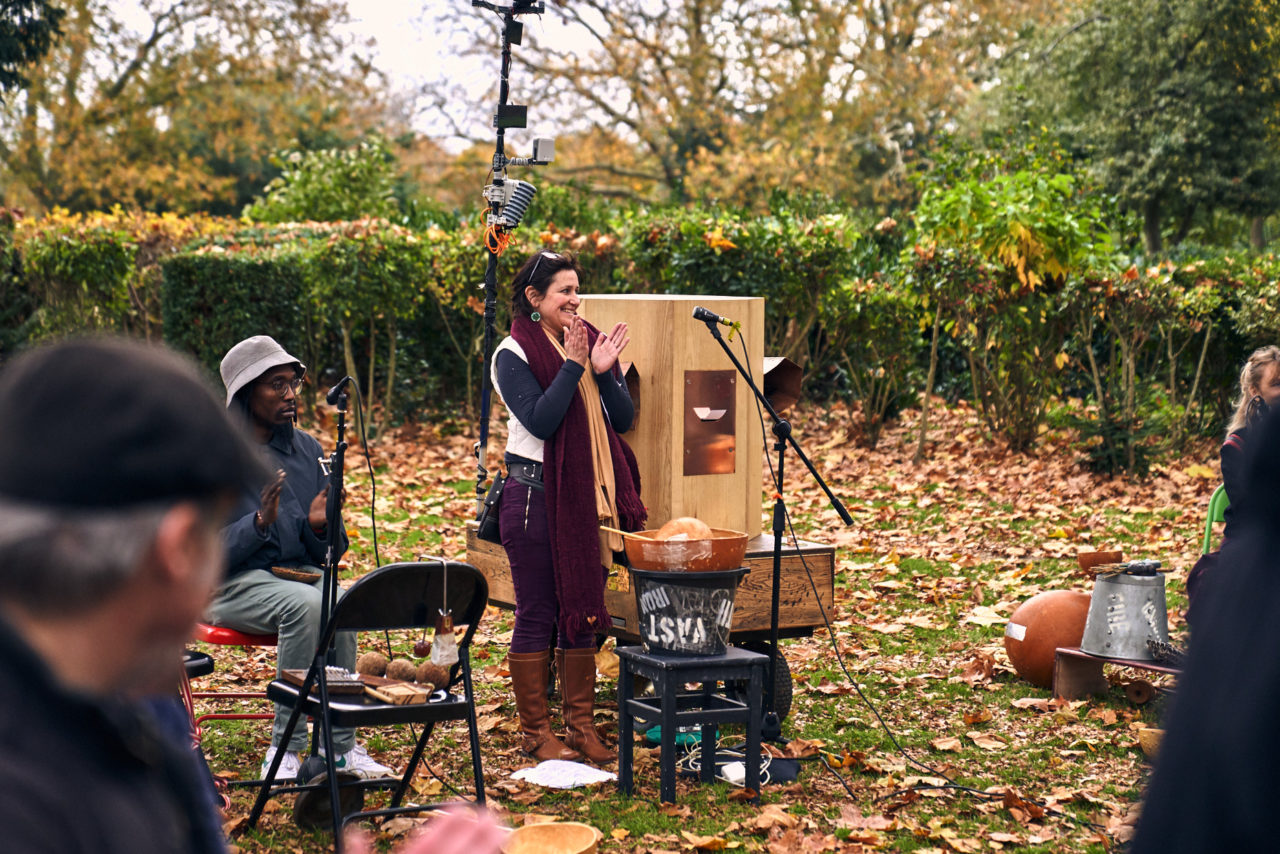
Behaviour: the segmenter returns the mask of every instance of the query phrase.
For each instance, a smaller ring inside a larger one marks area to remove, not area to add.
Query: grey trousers
[[[310,667],[319,641],[322,598],[322,582],[311,584],[278,578],[266,570],[251,570],[236,574],[221,587],[205,615],[206,622],[244,632],[277,635],[277,677],[283,669],[306,669]],[[349,670],[354,670],[356,645],[355,632],[338,632],[335,643],[336,664]],[[280,746],[291,711],[288,707],[277,704],[272,731],[272,746]],[[342,755],[355,746],[355,730],[334,728],[333,737],[335,754]],[[290,751],[304,751],[308,744],[305,724],[296,727],[287,746]]]

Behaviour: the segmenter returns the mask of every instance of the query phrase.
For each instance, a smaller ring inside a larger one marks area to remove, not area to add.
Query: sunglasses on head
[[[562,257],[560,254],[548,251],[540,251],[537,258],[527,280],[527,281],[531,282],[543,257],[546,257],[552,259],[558,259]]]

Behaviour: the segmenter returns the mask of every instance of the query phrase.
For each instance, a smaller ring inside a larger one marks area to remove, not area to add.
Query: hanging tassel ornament
[[[443,576],[442,604],[445,605],[438,612],[434,635],[431,646],[430,663],[444,667],[450,667],[459,660],[451,608],[449,608],[448,585],[448,573],[447,566]]]
[[[454,629],[452,614],[441,610],[436,623],[434,636],[432,642],[430,659],[432,663],[444,667],[449,667],[458,662],[458,649]]]

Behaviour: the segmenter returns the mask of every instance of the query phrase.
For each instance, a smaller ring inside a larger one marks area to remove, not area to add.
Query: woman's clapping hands
[[[612,369],[621,353],[630,342],[628,334],[628,325],[624,322],[618,322],[609,333],[602,333],[598,336],[594,346],[591,351],[591,368],[597,374],[602,374]]]

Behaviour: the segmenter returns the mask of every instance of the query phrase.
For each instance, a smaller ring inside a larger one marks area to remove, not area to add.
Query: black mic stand
[[[500,72],[498,101],[493,117],[496,139],[492,165],[497,185],[503,182],[508,159],[505,154],[505,129],[526,127],[526,106],[509,104],[509,79],[512,57],[511,46],[522,42],[523,25],[515,20],[517,16],[527,14],[543,14],[546,4],[538,0],[513,0],[510,6],[502,6],[483,0],[472,0],[472,6],[493,11],[502,17]],[[477,465],[475,496],[477,513],[481,510],[485,494],[489,487],[489,472],[487,468],[487,450],[491,404],[490,362],[494,345],[497,298],[497,271],[500,249],[485,240],[487,259],[484,280],[483,334],[479,436],[474,448]],[[496,198],[489,200],[488,213],[492,219],[501,215],[501,204]],[[498,224],[496,234],[505,229]]]
[[[326,497],[326,547],[322,585],[320,636],[323,637],[336,605],[341,536],[344,529],[342,518],[342,493],[344,488],[346,439],[346,415],[349,397],[344,382],[337,387],[337,393],[333,400],[337,408],[337,442],[326,463],[322,456],[319,463],[327,470],[328,482]],[[326,732],[322,735],[319,731],[324,724],[318,719],[312,735],[310,755],[304,761],[299,775],[304,782],[309,781],[325,770],[325,764],[318,754],[322,736],[328,749],[332,749],[332,735]],[[336,633],[326,653],[326,667],[336,664]],[[318,689],[322,706],[327,707],[329,702],[326,680],[319,680]]]
[[[775,709],[775,694],[779,648],[779,614],[782,544],[786,526],[786,509],[782,493],[786,446],[790,444],[813,478],[822,488],[833,507],[847,526],[854,521],[841,501],[836,497],[792,436],[790,423],[780,417],[723,338],[719,329],[719,318],[703,320],[708,330],[743,378],[758,402],[768,413],[773,422],[772,431],[775,437],[773,448],[777,453],[777,460],[772,527],[772,581],[770,623],[770,644],[771,654],[768,680],[765,689],[765,712],[762,719],[761,737],[764,741],[781,741],[781,722]]]
[[[346,415],[349,397],[344,387],[338,394],[336,399],[337,415],[337,440],[335,448],[330,455],[328,469],[328,486],[326,498],[326,540],[325,573],[322,599],[323,605],[321,625],[323,631],[336,605],[338,584],[337,579],[341,535],[344,529],[341,515],[345,470],[345,454],[348,444],[345,438],[346,426]],[[333,664],[335,652],[332,644],[328,653],[329,663]]]

